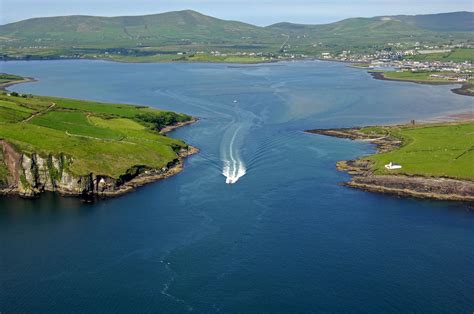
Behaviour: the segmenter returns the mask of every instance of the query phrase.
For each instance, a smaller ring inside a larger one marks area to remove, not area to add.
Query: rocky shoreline
[[[474,92],[470,91],[473,90],[474,90],[474,84],[470,83],[465,83],[460,87],[452,89],[451,90],[452,92],[460,95],[469,96],[474,96]]]
[[[351,187],[361,189],[367,191],[412,197],[454,201],[474,202],[474,182],[470,181],[451,178],[433,177],[415,176],[399,174],[389,175],[384,175],[374,174],[371,162],[363,158],[355,160],[341,161],[337,162],[337,170],[346,172],[352,176],[351,180],[342,184]],[[323,129],[307,130],[310,133],[370,142],[377,146],[377,153],[389,152],[400,147],[402,143],[399,139],[389,136],[379,137],[360,132],[361,128],[341,128],[339,129]]]
[[[193,117],[191,120],[182,122],[179,122],[175,124],[167,126],[161,129],[159,133],[163,135],[165,135],[170,132],[178,128],[188,125],[196,123],[198,120],[198,119]]]

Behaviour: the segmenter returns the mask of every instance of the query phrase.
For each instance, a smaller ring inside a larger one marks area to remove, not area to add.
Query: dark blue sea
[[[10,87],[19,92],[113,102],[140,104],[183,112],[200,118],[199,122],[169,134],[201,149],[200,153],[187,159],[183,172],[169,179],[148,185],[122,197],[91,203],[47,193],[36,200],[0,197],[0,313],[44,313],[49,312],[101,313],[266,312],[386,313],[393,312],[442,313],[472,313],[474,309],[474,207],[467,204],[414,199],[370,193],[341,186],[350,176],[335,169],[336,161],[373,153],[375,149],[371,144],[308,134],[305,129],[399,123],[473,110],[473,98],[452,94],[450,86],[435,86],[374,80],[363,70],[348,68],[344,64],[325,62],[292,62],[258,65],[164,63],[160,64],[129,64],[100,61],[33,61],[0,63],[1,71],[37,78],[37,82]]]

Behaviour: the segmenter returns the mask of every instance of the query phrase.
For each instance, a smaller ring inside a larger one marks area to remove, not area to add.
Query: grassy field
[[[64,154],[74,160],[69,166],[69,171],[76,175],[85,175],[91,173],[99,174],[117,178],[134,166],[142,165],[157,169],[163,167],[176,158],[176,151],[186,146],[184,142],[158,134],[157,130],[166,125],[189,120],[191,117],[181,114],[144,107],[118,104],[108,104],[95,102],[61,98],[25,95],[9,95],[3,91],[0,95],[0,139],[5,139],[23,153],[37,153],[44,156]],[[0,161],[0,181],[5,180],[6,170],[4,163]]]
[[[447,61],[462,62],[467,61],[474,62],[474,49],[464,48],[457,49],[452,50],[454,51],[443,53],[439,53],[421,54],[413,56],[407,57],[408,60],[423,61]]]
[[[388,79],[397,80],[411,81],[415,82],[436,83],[452,83],[454,84],[458,82],[455,80],[450,80],[443,78],[431,77],[429,76],[433,74],[440,75],[454,75],[454,72],[439,72],[419,71],[415,72],[407,71],[400,72],[396,71],[384,71],[383,74],[384,78]]]
[[[401,173],[410,175],[439,176],[474,180],[474,169],[473,165],[474,157],[474,122],[466,122],[462,123],[418,126],[388,127],[372,127],[361,130],[366,133],[380,134],[382,136],[389,134],[397,138],[402,139],[403,143],[402,147],[396,150],[391,152],[372,155],[366,158],[374,162],[374,169],[376,174],[397,174]],[[398,170],[386,170],[384,166],[390,162],[400,163],[403,167]]]

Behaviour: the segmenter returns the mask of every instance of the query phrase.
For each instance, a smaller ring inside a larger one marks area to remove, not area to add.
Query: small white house
[[[389,170],[401,169],[403,167],[399,164],[395,164],[397,163],[390,162],[390,163],[385,165],[385,168]]]

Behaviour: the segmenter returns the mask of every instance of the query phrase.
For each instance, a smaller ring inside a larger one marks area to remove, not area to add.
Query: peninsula
[[[91,101],[21,94],[2,90],[0,96],[0,193],[31,197],[47,191],[68,195],[93,197],[98,196],[115,196],[128,192],[141,185],[171,176],[182,170],[185,157],[197,152],[197,149],[179,140],[168,137],[164,134],[177,127],[194,122],[195,119],[187,115],[140,106],[101,103]],[[7,74],[0,74],[1,87],[29,80],[18,76]]]
[[[471,75],[472,71],[473,70],[469,69],[464,72],[456,71],[428,71],[424,70],[418,71],[369,71],[369,72],[373,78],[381,80],[409,82],[421,84],[440,85],[445,85],[460,84],[462,86],[451,89],[452,92],[461,95],[470,96],[474,96],[474,79]]]
[[[474,170],[472,163],[474,156],[474,121],[460,121],[439,124],[405,125],[334,129],[317,129],[307,131],[312,133],[349,139],[367,141],[377,145],[377,153],[354,160],[336,162],[338,170],[345,171],[352,175],[352,179],[344,185],[369,191],[385,193],[422,198],[429,198],[443,200],[468,201],[474,201]]]

